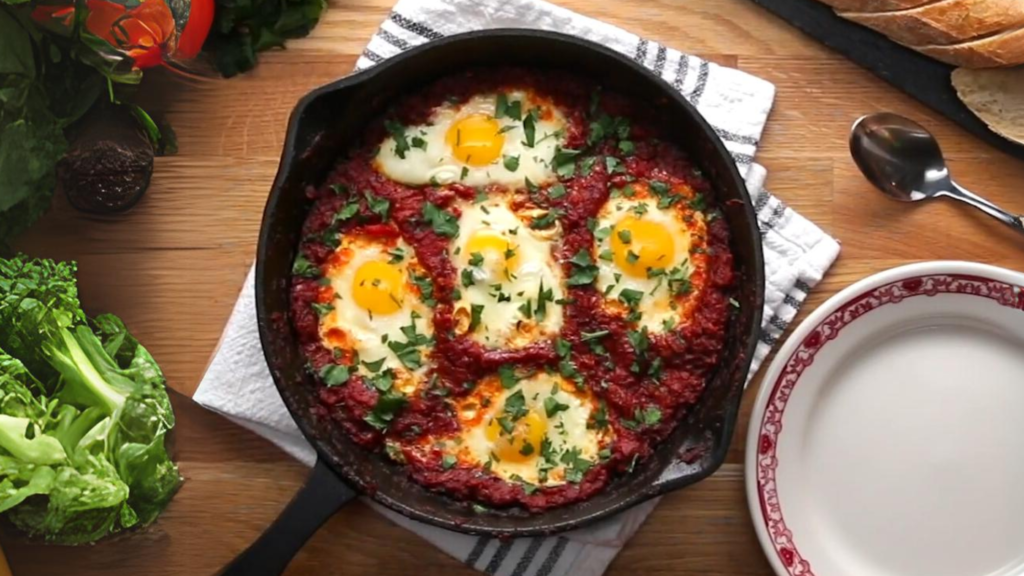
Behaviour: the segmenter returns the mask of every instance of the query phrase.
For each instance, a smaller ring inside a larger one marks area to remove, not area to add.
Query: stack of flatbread
[[[995,131],[1018,142],[1024,143],[1024,0],[820,0],[830,5],[843,17],[874,29],[895,41],[939,60],[959,67],[953,74],[952,81],[961,99]]]

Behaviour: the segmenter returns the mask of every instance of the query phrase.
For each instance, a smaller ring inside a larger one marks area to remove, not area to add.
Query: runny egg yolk
[[[381,261],[368,261],[360,266],[356,272],[352,288],[352,295],[357,305],[363,309],[374,314],[386,315],[396,313],[401,307],[401,302],[403,294],[403,276],[401,271],[394,266]]]
[[[485,114],[477,113],[464,117],[453,123],[446,132],[446,141],[456,159],[471,166],[484,166],[490,164],[498,159],[504,146],[505,136],[500,132],[501,128],[496,119]]]
[[[648,269],[669,267],[675,260],[675,245],[670,232],[661,224],[654,222],[641,220],[632,216],[626,216],[615,225],[611,238],[611,247],[615,263],[621,270],[630,276],[638,278],[648,278]]]
[[[510,274],[515,273],[519,268],[520,261],[518,252],[508,239],[493,233],[484,232],[475,234],[467,241],[465,252],[471,257],[477,253],[483,257],[488,266],[498,266],[497,272],[506,271]]]
[[[512,424],[512,430],[509,434],[502,427],[498,417],[492,418],[486,429],[486,435],[493,447],[493,452],[500,461],[523,462],[536,456],[545,437],[547,430],[546,420],[539,414],[532,410]]]

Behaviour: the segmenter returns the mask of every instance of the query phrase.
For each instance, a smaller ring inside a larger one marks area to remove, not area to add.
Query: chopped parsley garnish
[[[612,233],[613,229],[611,226],[607,226],[593,230],[596,241],[602,241],[610,237]]]
[[[330,303],[312,303],[311,306],[318,316],[321,318],[332,312],[334,310],[334,306]]]
[[[688,203],[689,207],[693,210],[698,211],[702,211],[706,210],[706,202],[704,197],[702,193],[697,193]]]
[[[512,365],[502,365],[498,370],[499,379],[504,389],[511,389],[518,383],[519,379]]]
[[[532,310],[532,304],[530,299],[526,299],[518,308],[523,317],[527,319],[531,319],[533,315]]]
[[[564,185],[560,183],[557,183],[548,188],[547,193],[549,198],[555,200],[563,197],[567,193],[566,189]]]
[[[519,452],[521,455],[528,456],[534,453],[535,448],[532,444],[528,442],[524,442]],[[536,489],[536,487],[533,488]]]
[[[661,420],[662,414],[659,408],[652,406],[641,409],[635,409],[633,420],[623,420],[622,423],[627,429],[636,430],[643,428],[656,426]]]
[[[390,341],[388,346],[396,355],[402,364],[407,368],[411,370],[415,370],[419,368],[423,365],[422,356],[417,344],[411,341],[407,342],[402,342]]]
[[[468,329],[469,332],[474,332],[481,322],[481,316],[485,306],[478,304],[471,304],[471,320]]]
[[[543,216],[533,219],[530,224],[530,229],[544,229],[549,228],[555,224],[556,224],[559,218],[564,215],[564,211],[558,208],[553,208],[543,215]]]
[[[547,396],[544,401],[544,406],[546,417],[551,418],[560,412],[565,411],[569,409],[569,405],[560,402],[553,396]]]
[[[301,251],[293,262],[292,273],[294,275],[309,278],[317,278],[321,276],[320,269],[309,261]]]
[[[390,206],[390,202],[386,199],[375,195],[369,191],[365,191],[364,194],[369,208],[372,213],[376,214],[385,220],[387,219]]]
[[[617,236],[620,241],[624,244],[631,244],[632,238],[631,231],[626,229],[622,229],[617,232]]]
[[[372,373],[376,373],[380,371],[385,361],[384,357],[372,362],[362,362],[363,366]]]
[[[457,459],[454,455],[447,454],[442,457],[442,467],[444,470],[448,470],[455,466]]]
[[[324,384],[329,387],[339,386],[346,383],[350,377],[350,370],[348,366],[333,364],[329,364],[320,369],[319,375]]]
[[[434,232],[440,235],[452,238],[458,235],[459,231],[458,219],[450,213],[427,201],[422,208],[422,214],[424,218],[431,226]]]
[[[604,400],[601,400],[597,409],[593,414],[593,427],[597,429],[606,429],[609,425],[607,406]]]
[[[525,139],[524,144],[528,147],[535,147],[535,139],[536,123],[538,119],[538,113],[536,108],[529,111],[523,121],[523,128]]]
[[[379,396],[376,404],[372,411],[364,418],[365,422],[380,430],[384,430],[389,426],[395,415],[399,411],[406,405],[407,399],[399,392],[393,390],[389,390]]]
[[[406,256],[406,252],[404,248],[400,247],[396,247],[387,251],[387,255],[391,256],[388,263],[391,264],[396,264],[402,262]]]
[[[597,161],[597,156],[590,156],[583,159],[580,163],[579,167],[580,171],[583,176],[588,176],[593,172],[593,168]]]
[[[355,216],[359,211],[359,203],[354,201],[350,201],[338,211],[334,214],[332,224],[335,223],[348,220]]]
[[[542,322],[546,316],[546,306],[547,302],[554,302],[554,296],[552,288],[545,289],[544,287],[543,280],[541,280],[539,286],[537,300],[534,314],[538,322]]]
[[[434,307],[437,303],[434,297],[434,287],[432,282],[428,276],[424,275],[419,275],[415,273],[411,273],[409,276],[420,292],[421,299],[427,306]]]
[[[671,186],[667,183],[663,181],[657,180],[651,180],[649,183],[650,190],[658,196],[663,196],[671,193]]]
[[[529,411],[526,407],[525,397],[521,388],[508,396],[505,401],[504,408],[504,414],[514,423],[526,415]]]
[[[667,277],[669,284],[669,288],[672,293],[676,295],[684,295],[689,293],[692,289],[692,285],[690,279],[690,274],[688,262],[685,262],[680,266],[673,268],[668,272]]]
[[[565,178],[572,177],[575,173],[575,159],[580,154],[580,150],[557,147],[552,159],[552,165],[559,176]]]
[[[503,164],[505,168],[511,172],[514,172],[518,169],[520,161],[520,156],[515,156],[503,155]]]
[[[604,249],[598,256],[600,260],[611,262],[614,257],[614,252],[610,249]],[[614,285],[610,286],[613,287]]]
[[[499,119],[506,117],[516,120],[522,120],[521,101],[510,102],[507,95],[500,92],[497,96],[495,110],[495,119]]]
[[[595,463],[581,457],[581,449],[577,447],[565,451],[560,458],[561,463],[566,464],[566,480],[572,483],[577,483],[581,482],[585,474]]]
[[[404,159],[406,154],[411,147],[406,135],[406,127],[396,120],[388,120],[384,122],[385,128],[395,141],[396,145],[394,151],[399,158]]]
[[[612,174],[616,173],[625,172],[625,167],[619,159],[612,156],[606,156],[605,161],[606,169],[608,174]]]
[[[419,136],[414,136],[411,140],[411,146],[417,148],[421,149],[425,151],[427,148],[427,141]]]
[[[463,165],[460,176],[460,181],[465,179],[468,176],[469,172],[469,168]]]
[[[596,278],[599,271],[589,251],[585,248],[578,251],[569,261],[573,266],[573,270],[567,282],[570,286],[579,286],[591,284]]]
[[[626,156],[632,156],[635,152],[635,146],[633,142],[628,140],[621,140],[618,145],[618,147],[621,153]]]
[[[593,332],[581,332],[581,341],[586,342],[602,338],[610,334],[610,330],[600,330]]]

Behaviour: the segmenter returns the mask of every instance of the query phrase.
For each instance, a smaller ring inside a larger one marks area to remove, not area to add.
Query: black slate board
[[[1018,158],[1024,159],[1024,146],[1011,142],[994,133],[961,102],[951,84],[950,75],[954,68],[902,46],[867,28],[839,17],[830,7],[815,0],[752,0],[757,4],[768,10],[792,25],[935,110],[995,147]]]

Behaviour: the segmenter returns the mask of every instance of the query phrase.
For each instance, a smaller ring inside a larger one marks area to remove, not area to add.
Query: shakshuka
[[[714,191],[700,171],[673,142],[688,135],[663,133],[651,107],[562,72],[508,68],[470,71],[445,78],[404,99],[371,125],[320,187],[307,189],[313,204],[293,271],[291,315],[319,389],[319,414],[336,422],[354,441],[395,461],[418,483],[460,500],[491,507],[519,506],[537,511],[586,499],[643,460],[697,402],[723,348],[725,328],[732,312],[734,271],[727,226],[716,207]]]

